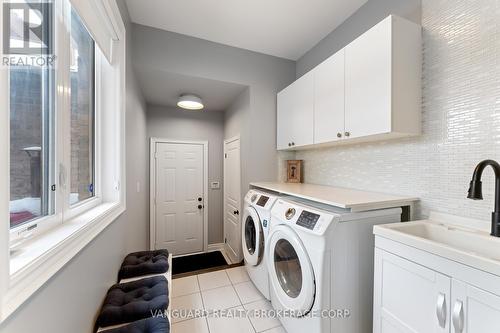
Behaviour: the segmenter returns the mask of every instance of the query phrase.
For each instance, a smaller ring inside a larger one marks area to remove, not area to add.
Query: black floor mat
[[[172,273],[173,275],[196,271],[206,269],[223,266],[227,266],[228,264],[220,251],[215,251],[206,253],[173,258],[172,263]]]

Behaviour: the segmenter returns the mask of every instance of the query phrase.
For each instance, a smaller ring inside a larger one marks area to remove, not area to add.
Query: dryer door
[[[259,265],[262,259],[264,252],[264,242],[263,231],[260,219],[258,214],[256,210],[251,206],[247,206],[244,213],[243,220],[244,225],[242,229],[242,245],[244,257],[245,261],[250,265],[254,266]]]
[[[284,225],[278,225],[273,231],[269,238],[268,266],[270,278],[270,283],[278,300],[283,308],[291,310],[297,318],[306,315],[311,309],[314,303],[315,295],[315,281],[313,269],[308,255],[298,235],[290,228]]]

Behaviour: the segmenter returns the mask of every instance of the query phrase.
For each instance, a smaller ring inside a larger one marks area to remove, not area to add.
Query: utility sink
[[[414,223],[400,224],[391,229],[409,235],[445,245],[473,254],[482,256],[496,260],[500,260],[500,239],[491,236],[487,233],[483,232],[464,229],[456,226],[443,224],[421,222],[419,223]]]
[[[483,221],[472,220],[445,214],[440,214],[434,213],[428,220],[380,225],[374,227],[374,235],[385,238],[401,243],[475,267],[490,271],[492,268],[500,274],[500,238],[491,236],[489,232],[489,222]]]

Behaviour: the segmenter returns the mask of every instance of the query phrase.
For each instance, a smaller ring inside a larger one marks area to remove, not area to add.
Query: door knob
[[[345,132],[345,136],[348,137],[350,136],[350,132]]]
[[[289,148],[292,144],[290,143],[288,143]]]
[[[203,207],[204,206],[200,204],[199,206],[198,204],[198,209],[200,209],[200,211]]]
[[[339,131],[337,134],[338,139],[339,138],[343,137],[342,136],[342,135]]]
[[[202,198],[200,197],[197,199],[200,203],[202,200]]]
[[[234,210],[236,211],[233,211],[234,216],[235,215],[239,215],[239,211],[238,210]]]

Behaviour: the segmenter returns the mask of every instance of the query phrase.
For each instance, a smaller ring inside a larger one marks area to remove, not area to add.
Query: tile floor
[[[172,333],[231,333],[235,332],[248,333],[286,333],[278,319],[260,317],[251,315],[252,310],[266,310],[271,309],[270,303],[263,297],[250,280],[244,267],[238,267],[229,269],[172,280],[172,311],[181,310],[205,310],[209,312],[216,310],[230,310],[234,315],[244,310],[250,311],[250,316],[220,317],[212,316],[177,318],[172,318]]]

